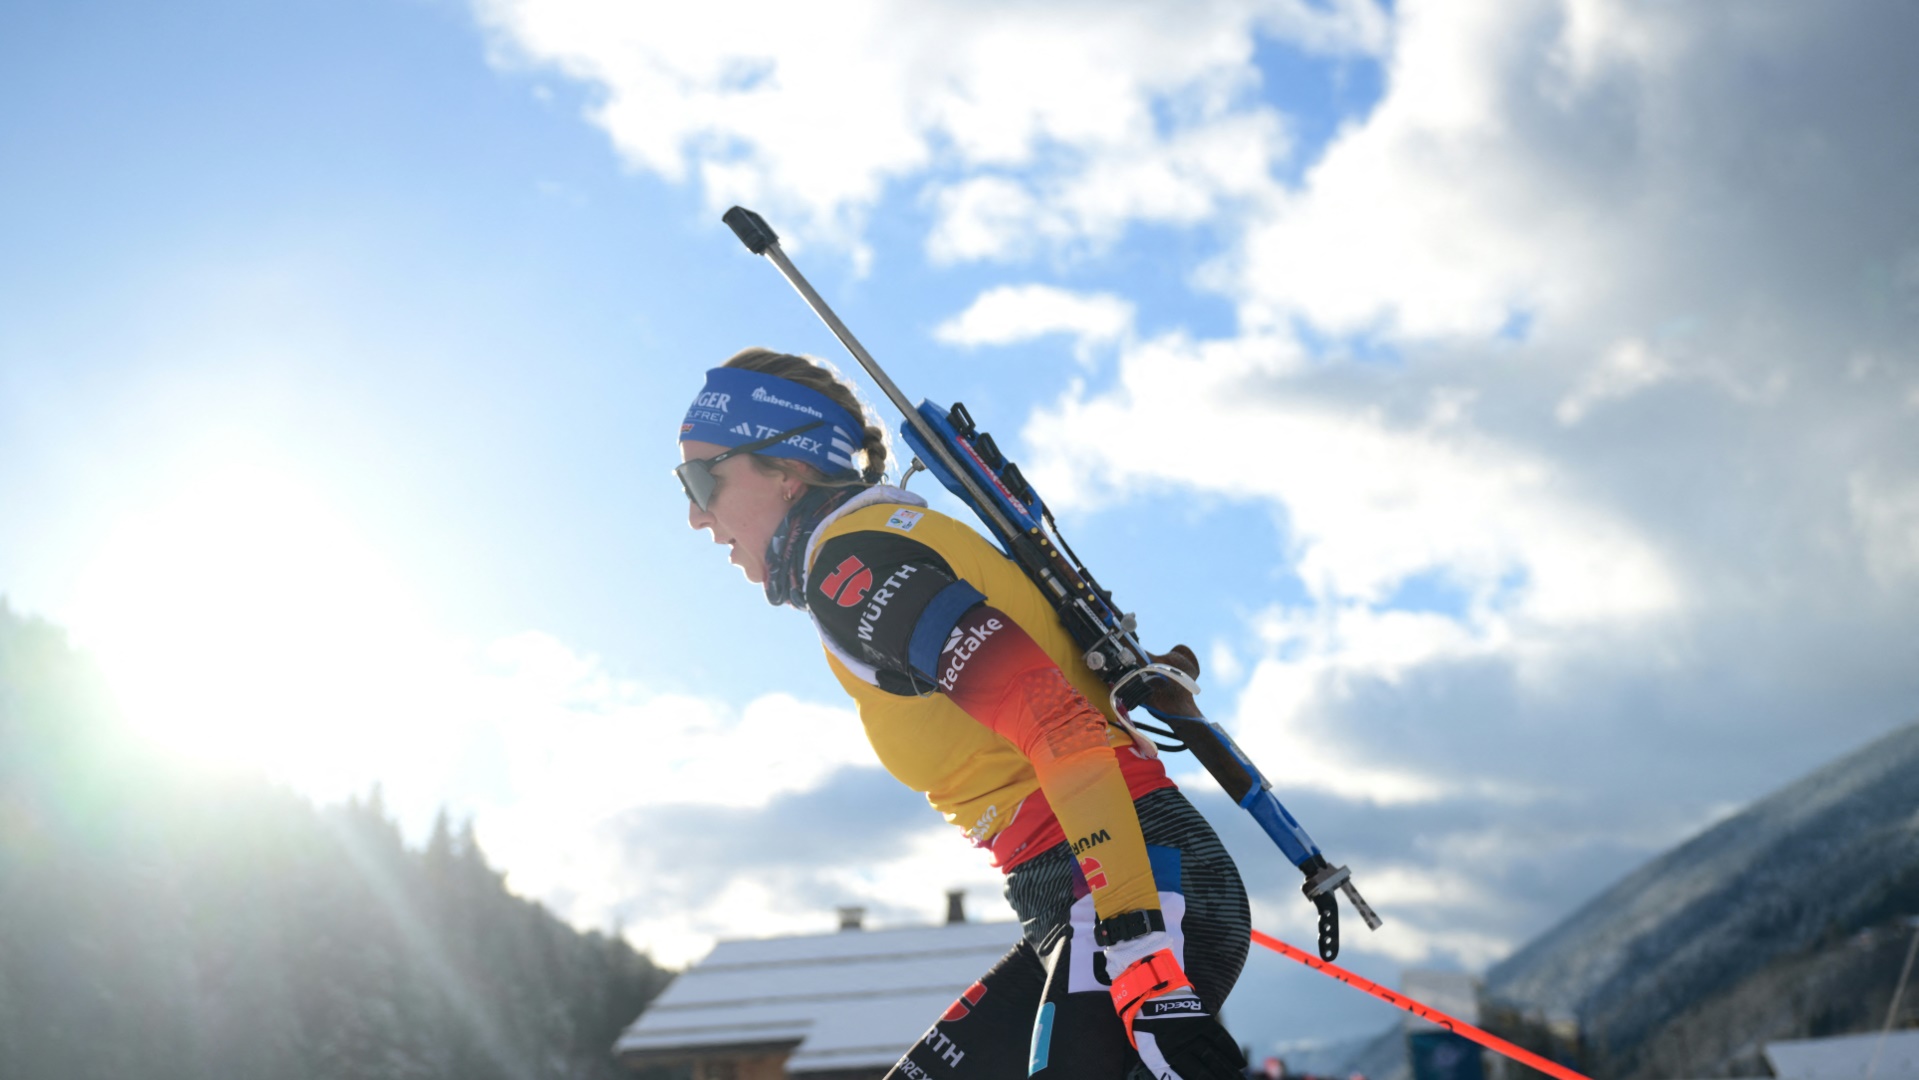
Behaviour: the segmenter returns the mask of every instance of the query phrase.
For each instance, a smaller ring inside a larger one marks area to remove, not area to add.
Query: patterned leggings
[[[1011,1080],[1029,1075],[1044,1080],[1122,1080],[1140,1063],[1111,1004],[1103,956],[1092,942],[1093,907],[1089,892],[1067,845],[1063,843],[1011,870],[1005,893],[1022,922],[1022,939],[946,1012],[888,1073],[888,1080]],[[1250,915],[1244,889],[1232,860],[1207,822],[1175,788],[1146,793],[1135,802],[1174,949],[1201,999],[1215,1017],[1241,971],[1249,945]]]

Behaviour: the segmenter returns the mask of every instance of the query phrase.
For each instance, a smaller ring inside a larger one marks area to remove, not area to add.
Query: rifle
[[[1221,726],[1200,716],[1181,716],[1158,709],[1147,700],[1165,679],[1196,693],[1199,687],[1181,670],[1152,660],[1137,640],[1135,615],[1122,611],[1065,542],[1051,513],[1014,464],[976,424],[961,402],[944,409],[925,399],[915,407],[784,254],[772,228],[755,212],[734,206],[722,218],[751,252],[767,257],[874,380],[905,418],[900,431],[915,456],[901,483],[918,470],[928,471],[979,516],[1003,548],[1049,600],[1090,668],[1108,684],[1112,710],[1134,740],[1168,751],[1190,750],[1240,808],[1247,810],[1306,879],[1301,889],[1317,910],[1319,956],[1330,963],[1339,951],[1339,911],[1334,892],[1342,892],[1371,930],[1382,922],[1356,889],[1347,866],[1335,867],[1271,790],[1271,785]],[[1134,719],[1130,710],[1142,707],[1159,722]]]

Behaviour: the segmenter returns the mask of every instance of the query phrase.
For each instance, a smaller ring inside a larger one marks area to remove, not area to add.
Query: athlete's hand
[[[1147,700],[1147,704],[1154,709],[1178,716],[1197,717],[1201,715],[1191,692],[1169,680],[1163,679]],[[1200,673],[1200,665],[1193,651],[1183,644],[1177,644],[1166,654],[1148,654],[1150,660],[1176,668],[1196,680]]]
[[[1160,1080],[1240,1080],[1246,1062],[1234,1040],[1198,997],[1170,948],[1162,947],[1168,936],[1162,931],[1111,946],[1106,950],[1109,970],[1135,956],[1111,982],[1111,995],[1128,1035],[1150,1072]]]

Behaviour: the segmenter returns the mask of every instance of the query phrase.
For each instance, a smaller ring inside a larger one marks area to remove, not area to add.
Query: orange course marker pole
[[[1251,935],[1254,942],[1385,1001],[1505,1056],[1561,1080],[1590,1080],[1584,1075],[1539,1056],[1431,1007],[1381,986],[1340,967],[1254,929]]]

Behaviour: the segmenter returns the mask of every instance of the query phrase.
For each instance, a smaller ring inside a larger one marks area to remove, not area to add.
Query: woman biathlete
[[[904,1055],[888,1076],[905,1080],[1009,1077],[1194,1080],[1240,1077],[1244,1059],[1217,1016],[1244,963],[1251,927],[1244,889],[1228,853],[1153,757],[1141,752],[1106,710],[1106,693],[1034,584],[986,538],[883,479],[887,444],[850,387],[820,361],[749,348],[711,371],[681,425],[679,476],[690,502],[690,525],[708,531],[772,604],[807,610],[820,632],[828,665],[855,702],[867,736],[886,770],[927,798],[1006,874],[1006,896],[1022,923],[1022,939]],[[1189,699],[1176,689],[1155,703],[1194,716]],[[1191,652],[1181,645],[1161,659],[1198,674]]]

